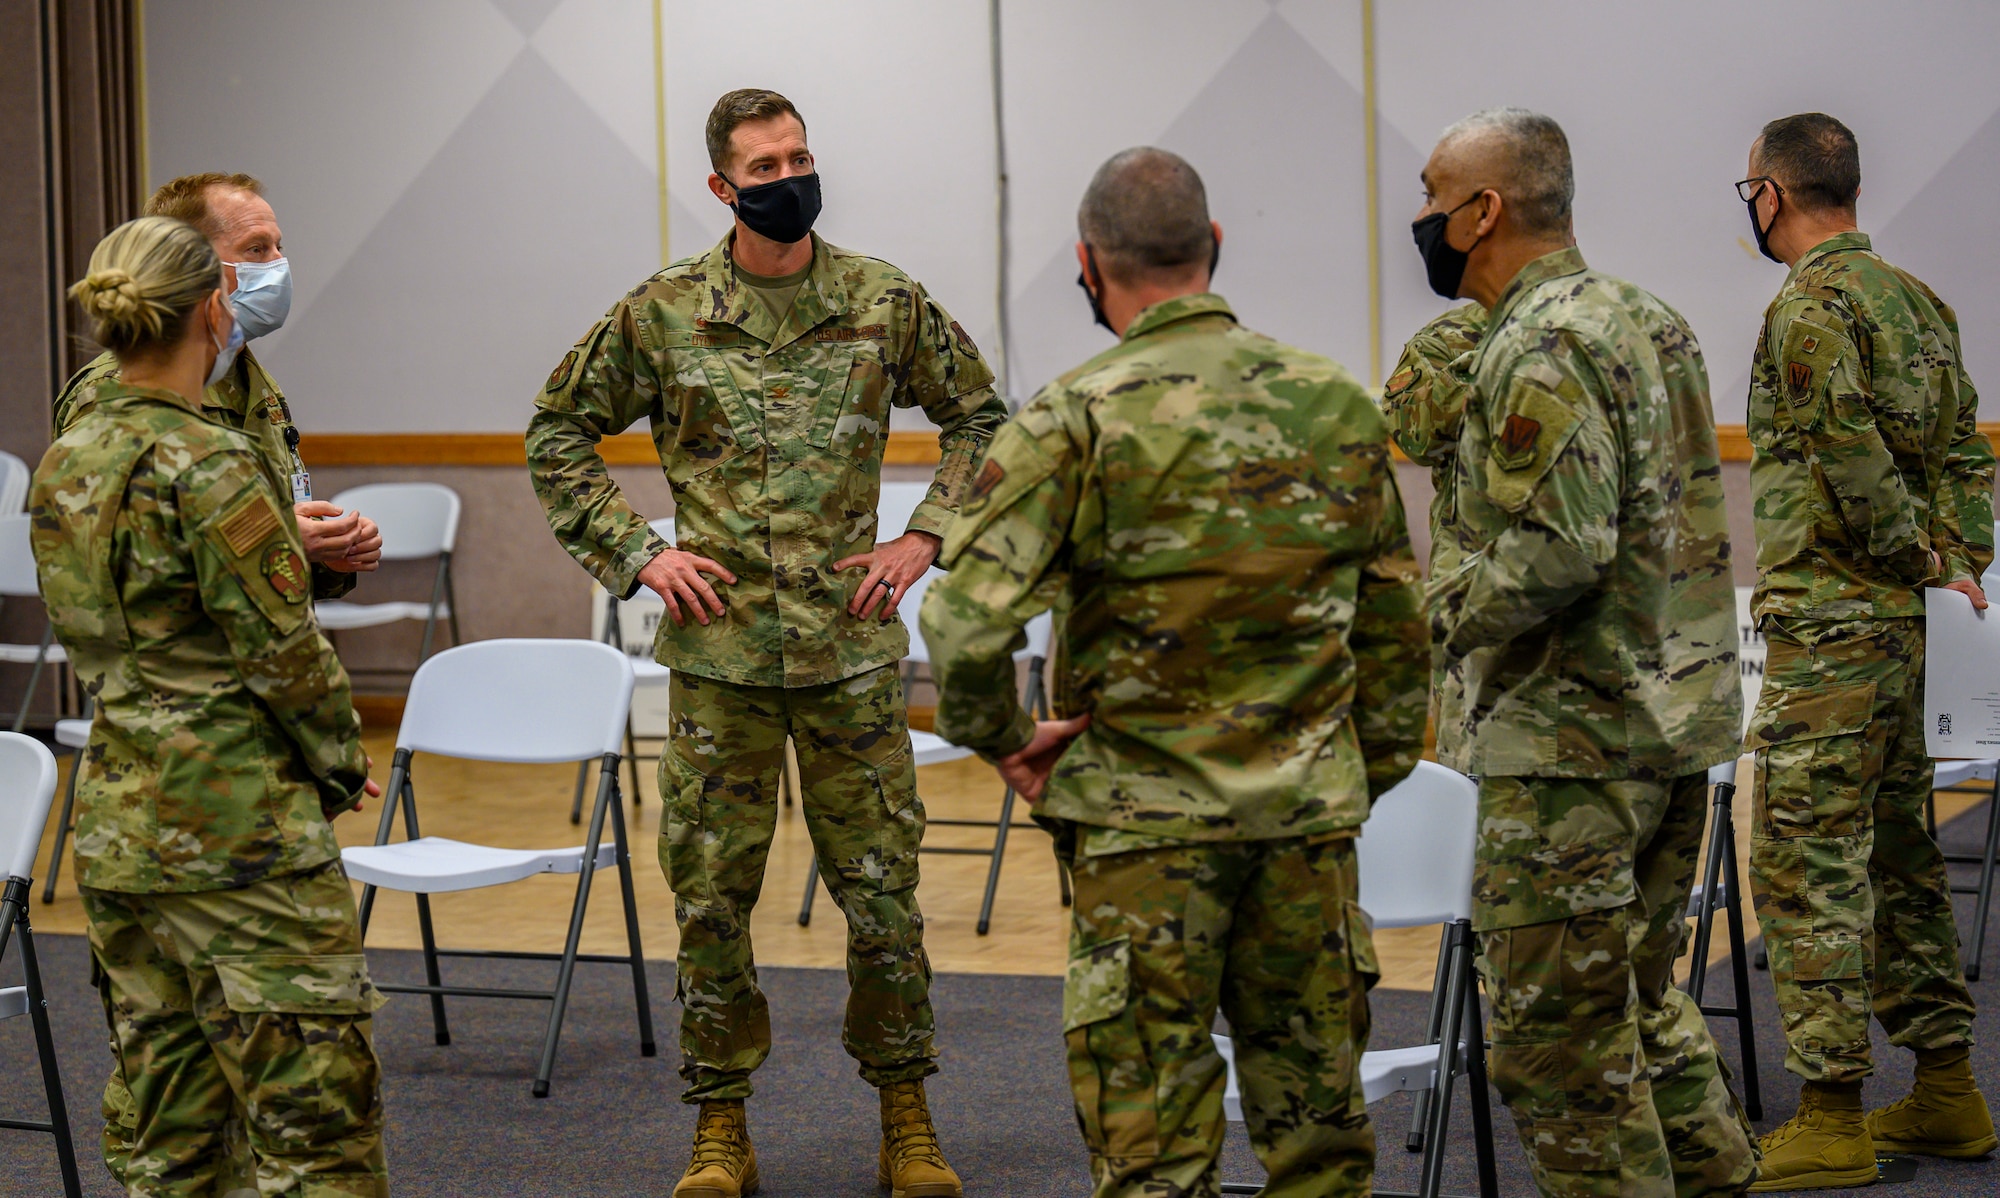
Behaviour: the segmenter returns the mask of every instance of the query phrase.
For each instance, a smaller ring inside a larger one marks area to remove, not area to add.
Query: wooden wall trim
[[[525,467],[524,437],[519,433],[490,433],[315,433],[303,435],[299,452],[310,467],[427,466],[482,467]],[[886,465],[935,465],[939,460],[936,434],[926,431],[891,431],[885,453]],[[607,463],[616,466],[657,465],[659,459],[649,435],[630,431],[601,441],[600,450]]]
[[[300,453],[312,467],[418,466],[524,467],[523,436],[515,433],[320,433],[304,436]],[[936,435],[928,431],[891,431],[883,460],[890,465],[935,465],[939,459]],[[600,448],[608,464],[619,466],[657,465],[657,455],[649,435],[630,432],[603,440]],[[1745,426],[1736,423],[1717,426],[1721,459],[1726,462],[1748,462],[1752,456]],[[2000,421],[1980,424],[1980,429],[1995,441],[2000,443]]]

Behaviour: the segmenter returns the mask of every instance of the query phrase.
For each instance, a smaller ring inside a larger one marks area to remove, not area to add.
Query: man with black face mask
[[[655,656],[671,669],[672,738],[661,764],[661,862],[677,899],[683,1101],[701,1105],[693,1156],[676,1198],[738,1198],[760,1181],[744,1118],[751,1074],[770,1052],[769,1010],[756,982],[748,930],[774,831],[787,737],[797,744],[804,816],[824,879],[847,919],[850,996],[843,1042],[881,1098],[880,1180],[902,1198],[957,1198],[963,1189],[939,1150],[921,1080],[937,1070],[922,920],[915,898],[924,812],[918,800],[898,664],[910,645],[896,605],[933,562],[987,442],[1007,416],[988,367],[963,329],[913,280],[888,263],[829,245],[812,232],[821,192],[802,117],[781,94],[748,88],[721,97],[707,121],[711,193],[735,212],[734,227],[708,253],[670,266],[622,298],[557,365],[541,392],[526,440],[533,481],[558,539],[610,592],[625,598],[643,584],[666,600]],[[877,528],[876,510],[891,407],[921,406],[940,429],[936,480],[906,530]],[[647,419],[675,499],[679,545],[667,545],[627,504],[596,443]]]
[[[1748,176],[1736,185],[1765,255],[1792,268],[1766,314],[1754,358],[1748,411],[1759,579],[1752,607],[1770,652],[1748,739],[1755,756],[1750,876],[1788,1042],[1787,1068],[1804,1080],[1798,1116],[1765,1137],[1762,1190],[1870,1184],[1878,1150],[1971,1159],[1996,1148],[1993,1123],[1968,1064],[1975,1007],[1962,971],[1945,863],[1923,815],[1934,777],[1924,741],[1925,586],[1960,590],[1975,607],[1987,606],[1978,580],[1993,558],[1993,450],[1977,428],[1976,394],[1962,364],[1954,312],[1918,279],[1884,261],[1855,223],[1860,171],[1855,135],[1833,116],[1808,112],[1768,123],[1751,149]],[[1863,1114],[1860,1087],[1871,1071],[1870,1009],[1896,1045],[1916,1052],[1915,1092],[1885,1109]]]
[[[1755,1151],[1700,1011],[1672,984],[1707,806],[1706,768],[1736,757],[1742,720],[1732,584],[1717,444],[1701,353],[1681,316],[1644,290],[1586,267],[1571,230],[1573,178],[1567,137],[1551,118],[1509,107],[1473,114],[1445,131],[1422,174],[1427,200],[1414,228],[1434,288],[1484,305],[1490,322],[1474,353],[1455,466],[1457,513],[1469,552],[1429,590],[1444,663],[1463,678],[1456,729],[1439,729],[1480,784],[1474,906],[1480,968],[1493,1005],[1491,1077],[1512,1112],[1542,1194],[1598,1198],[1736,1193],[1755,1176]]]

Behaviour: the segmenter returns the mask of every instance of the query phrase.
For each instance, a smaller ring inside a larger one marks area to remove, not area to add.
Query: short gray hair
[[[1190,164],[1170,151],[1144,146],[1124,150],[1108,159],[1093,176],[1078,210],[1079,237],[1093,250],[1101,270],[1122,282],[1153,275],[1183,273],[1187,267],[1208,262],[1215,247],[1202,179]]]
[[[1496,107],[1476,112],[1446,127],[1439,141],[1446,143],[1471,134],[1497,137],[1501,152],[1496,157],[1501,176],[1489,183],[1513,209],[1516,226],[1524,233],[1539,235],[1567,234],[1571,229],[1574,180],[1570,148],[1564,132],[1553,118],[1518,107]]]

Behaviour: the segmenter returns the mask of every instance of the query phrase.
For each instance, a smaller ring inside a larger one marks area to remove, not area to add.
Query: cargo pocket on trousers
[[[1800,983],[1862,978],[1864,971],[1863,947],[1859,937],[1849,932],[1806,933],[1790,939],[1793,978]]]
[[[1861,815],[1859,799],[1864,750],[1841,752],[1829,742],[1836,738],[1866,735],[1875,704],[1876,684],[1860,681],[1799,689],[1765,688],[1751,719],[1745,743],[1755,754],[1756,793],[1753,820],[1757,833],[1771,838],[1851,836],[1858,828]]]
[[[1140,1036],[1131,991],[1131,943],[1128,935],[1076,949],[1069,958],[1064,989],[1064,1027],[1072,1089],[1084,1138],[1093,1155],[1127,1159],[1152,1159],[1159,1154],[1155,1076]]]
[[[1599,1172],[1616,1171],[1621,1163],[1617,1116],[1608,1115],[1561,1118],[1541,1118],[1533,1120],[1533,1133],[1537,1160],[1546,1169],[1565,1172]]]
[[[381,1008],[387,1002],[369,978],[364,954],[267,954],[215,957],[213,961],[228,1009],[239,1014],[284,1014],[314,1016],[363,1016]]]
[[[906,741],[882,761],[868,768],[877,791],[883,814],[879,829],[877,861],[863,863],[871,879],[885,892],[900,891],[916,885],[919,877],[918,856],[926,821],[924,808],[917,795],[915,763]]]
[[[707,902],[709,872],[705,858],[706,849],[703,825],[703,794],[707,779],[702,773],[683,767],[669,751],[662,759],[660,785],[663,801],[663,811],[658,843],[659,864],[675,897],[701,906]]]

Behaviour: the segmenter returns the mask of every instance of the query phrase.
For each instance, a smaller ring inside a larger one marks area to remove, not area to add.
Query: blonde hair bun
[[[222,285],[220,264],[206,237],[186,222],[171,217],[147,216],[126,223],[108,233],[93,251],[88,272],[69,292],[92,322],[95,340],[121,358],[148,353],[179,341],[195,307]]]

